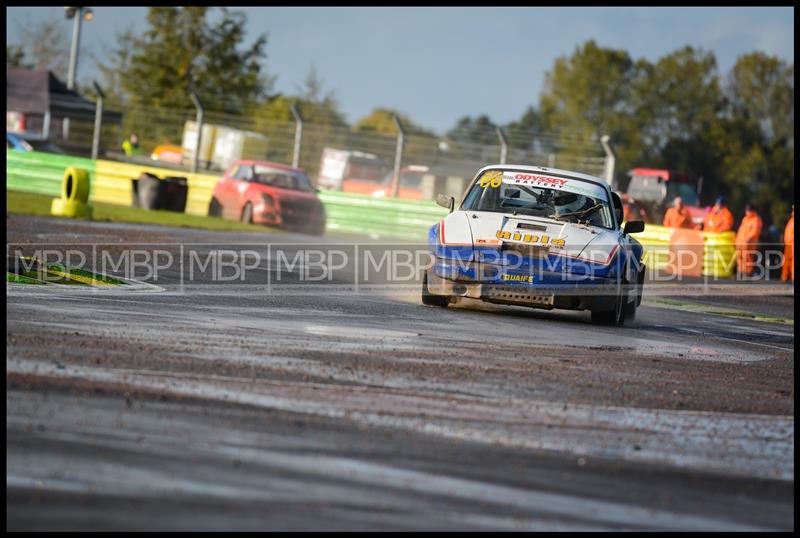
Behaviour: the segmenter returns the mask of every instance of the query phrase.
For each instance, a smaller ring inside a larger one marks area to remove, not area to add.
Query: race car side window
[[[618,193],[612,191],[611,194],[612,201],[617,222],[618,227],[623,220],[623,206],[621,198]]]
[[[477,200],[481,195],[484,189],[477,188],[473,185],[469,192],[467,196],[464,200],[462,204],[462,208],[468,209],[472,209],[477,207]]]
[[[233,177],[236,179],[247,181],[251,181],[253,176],[252,166],[240,166]]]

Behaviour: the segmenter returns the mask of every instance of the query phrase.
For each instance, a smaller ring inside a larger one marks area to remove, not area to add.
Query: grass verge
[[[94,217],[91,221],[139,223],[222,231],[241,231],[267,233],[282,232],[278,229],[258,225],[247,224],[215,217],[199,216],[168,211],[154,210],[147,210],[117,205],[101,203],[93,203]],[[7,190],[7,213],[51,217],[50,211],[52,196],[17,191]]]
[[[794,326],[794,319],[788,318],[727,308],[715,307],[710,305],[695,303],[663,298],[645,298],[642,303],[651,306],[681,310],[692,312],[718,315],[727,317],[738,318],[774,323],[780,323]]]

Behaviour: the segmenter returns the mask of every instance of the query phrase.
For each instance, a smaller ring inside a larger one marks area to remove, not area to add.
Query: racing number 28
[[[499,187],[502,183],[502,172],[498,171],[489,171],[484,174],[479,181],[479,185],[483,188],[490,187],[495,188]]]

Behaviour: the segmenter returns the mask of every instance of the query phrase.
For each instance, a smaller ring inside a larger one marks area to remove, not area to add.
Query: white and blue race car
[[[430,229],[428,239],[433,261],[423,276],[422,301],[425,305],[444,307],[463,296],[493,303],[520,305],[549,309],[590,310],[592,322],[620,326],[627,319],[632,319],[641,301],[645,270],[642,260],[643,248],[630,234],[644,231],[644,222],[628,221],[622,229],[622,201],[601,178],[564,170],[519,165],[493,165],[482,168],[470,184],[457,209],[453,196],[438,195],[437,203],[450,209],[450,214]]]

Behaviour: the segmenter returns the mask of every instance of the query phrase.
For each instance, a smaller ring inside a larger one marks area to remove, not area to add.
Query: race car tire
[[[643,270],[637,274],[637,280],[635,286],[635,299],[625,305],[625,318],[627,321],[631,321],[635,320],[637,308],[641,304],[643,289],[643,282],[645,274]]]
[[[326,229],[326,223],[326,222],[308,225],[297,228],[298,232],[310,235],[319,236],[324,236]]]
[[[218,217],[222,217],[222,206],[219,201],[216,197],[212,197],[212,198],[209,204],[208,216]]]
[[[449,305],[449,297],[440,295],[431,294],[428,288],[427,282],[427,272],[425,272],[423,276],[421,297],[423,305],[445,308]]]
[[[624,321],[631,321],[635,320],[637,307],[637,300],[635,299],[625,304],[624,309]]]
[[[642,265],[641,271],[639,272],[637,282],[638,286],[636,307],[640,306],[642,301],[643,295],[643,290],[644,282],[646,275],[646,266]]]
[[[252,204],[248,202],[245,206],[242,212],[241,218],[241,222],[248,224],[252,224],[252,217],[253,209]]]
[[[327,224],[323,223],[320,225],[318,225],[311,228],[309,232],[312,235],[319,236],[323,236],[325,233],[326,229],[326,225]]]
[[[625,296],[623,292],[624,286],[621,286],[614,302],[614,308],[611,310],[598,311],[594,310],[591,311],[591,320],[594,324],[614,326],[623,326],[627,312],[625,301]]]

